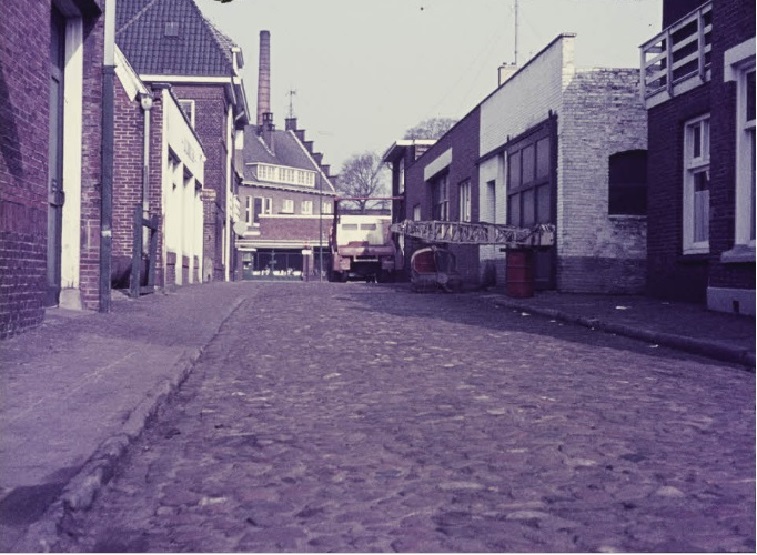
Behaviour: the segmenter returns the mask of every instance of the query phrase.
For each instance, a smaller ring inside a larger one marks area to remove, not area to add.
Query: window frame
[[[313,201],[311,200],[302,200],[300,204],[301,214],[306,215],[312,215],[313,213]]]
[[[704,254],[709,253],[709,198],[710,188],[709,184],[710,166],[710,115],[708,113],[688,120],[684,123],[683,190],[683,254]],[[707,180],[706,216],[704,222],[706,226],[706,239],[697,241],[695,237],[696,185],[696,176],[704,172]],[[695,135],[698,125],[702,131],[700,135],[699,156],[694,156],[694,149],[696,145]]]
[[[437,178],[432,183],[432,220],[439,221],[449,221],[449,183],[448,174],[444,173]]]
[[[282,207],[280,212],[286,214],[293,214],[294,212],[294,200],[292,199],[283,199],[282,202]]]
[[[755,249],[755,192],[754,188],[755,162],[755,119],[749,120],[747,114],[747,104],[748,94],[747,79],[749,74],[755,75],[755,62],[753,58],[752,60],[738,68],[737,80],[736,123],[736,187],[734,244]]]
[[[191,99],[178,99],[178,106],[185,116],[186,115],[191,127],[194,129],[195,127],[195,115],[196,105],[195,100]],[[182,105],[185,102],[189,107],[189,113],[187,113]]]
[[[459,221],[464,222],[472,222],[472,199],[471,197],[472,193],[471,180],[467,179],[459,183],[459,195],[458,199],[459,203]]]

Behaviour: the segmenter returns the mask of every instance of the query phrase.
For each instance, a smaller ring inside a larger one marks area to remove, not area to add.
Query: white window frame
[[[398,183],[398,194],[404,194],[405,190],[405,161],[402,157],[399,162]]]
[[[249,195],[245,197],[245,211],[244,220],[247,225],[252,225],[253,213],[253,197]]]
[[[195,126],[195,101],[190,99],[179,99],[178,101],[179,107],[189,120],[191,127],[194,128]],[[189,111],[185,110],[184,105],[188,105]]]
[[[413,210],[413,221],[420,221],[422,216],[421,211],[421,205],[422,204],[418,203],[414,205]]]
[[[272,202],[272,198],[267,197],[263,197],[262,210],[261,214],[272,214],[273,210],[272,207],[273,203]]]
[[[293,214],[294,212],[294,201],[291,199],[284,199],[282,202],[282,206],[281,213]]]
[[[709,187],[706,201],[707,239],[696,241],[695,236],[695,176],[704,171],[709,182],[709,165],[710,161],[709,148],[709,113],[685,122],[684,131],[683,222],[683,254],[709,253]],[[694,156],[695,136],[695,130],[698,126],[702,131],[700,138],[700,156]]]
[[[321,213],[324,214],[333,214],[333,203],[330,201],[322,201],[322,206]]]
[[[755,72],[755,62],[753,57],[751,62],[741,67],[737,78],[736,127],[736,216],[734,241],[736,245],[745,245],[753,249],[755,248],[755,239],[752,235],[754,228],[753,214],[755,200],[754,195],[754,179],[755,163],[753,146],[755,139],[755,120],[746,120],[747,86],[747,75]]]
[[[301,202],[301,214],[309,215],[313,213],[313,204],[312,200],[304,200],[302,201]]]
[[[471,181],[468,179],[459,184],[459,218],[461,222],[471,222],[472,218],[471,205],[472,207],[471,196]]]

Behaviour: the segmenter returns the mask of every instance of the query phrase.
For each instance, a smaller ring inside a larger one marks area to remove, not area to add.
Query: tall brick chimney
[[[267,30],[261,30],[260,35],[259,69],[258,88],[257,113],[257,124],[262,129],[264,122],[263,114],[271,112],[270,97],[270,92],[271,88],[270,81],[271,76],[270,69],[270,32]]]

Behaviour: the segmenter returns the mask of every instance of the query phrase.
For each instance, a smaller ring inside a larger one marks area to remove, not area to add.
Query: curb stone
[[[121,461],[129,446],[141,435],[147,424],[159,411],[169,397],[175,393],[191,374],[196,361],[200,358],[206,347],[218,334],[223,326],[242,304],[245,299],[237,298],[222,317],[220,324],[203,346],[189,349],[180,355],[169,378],[164,379],[155,391],[149,393],[130,413],[125,421],[121,432],[104,440],[76,475],[70,479],[59,498],[49,507],[38,521],[32,524],[14,545],[12,552],[53,552],[60,535],[66,533],[71,516],[74,512],[90,508],[97,494],[113,477],[117,464]]]
[[[495,297],[493,301],[495,305],[531,313],[582,326],[639,340],[657,344],[682,351],[705,356],[716,360],[733,363],[743,366],[745,370],[755,373],[755,354],[746,349],[732,346],[722,342],[699,339],[681,335],[654,331],[618,323],[608,322],[595,318],[570,314],[560,310],[536,307],[515,301]]]

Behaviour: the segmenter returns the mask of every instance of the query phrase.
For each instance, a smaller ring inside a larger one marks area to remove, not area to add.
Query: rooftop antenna
[[[518,53],[518,0],[514,0],[514,61],[514,65],[517,66],[518,60],[517,61]]]
[[[296,93],[296,90],[292,89],[291,89],[286,93],[289,97],[289,112],[288,116],[290,119],[294,117],[293,102],[293,98]]]

